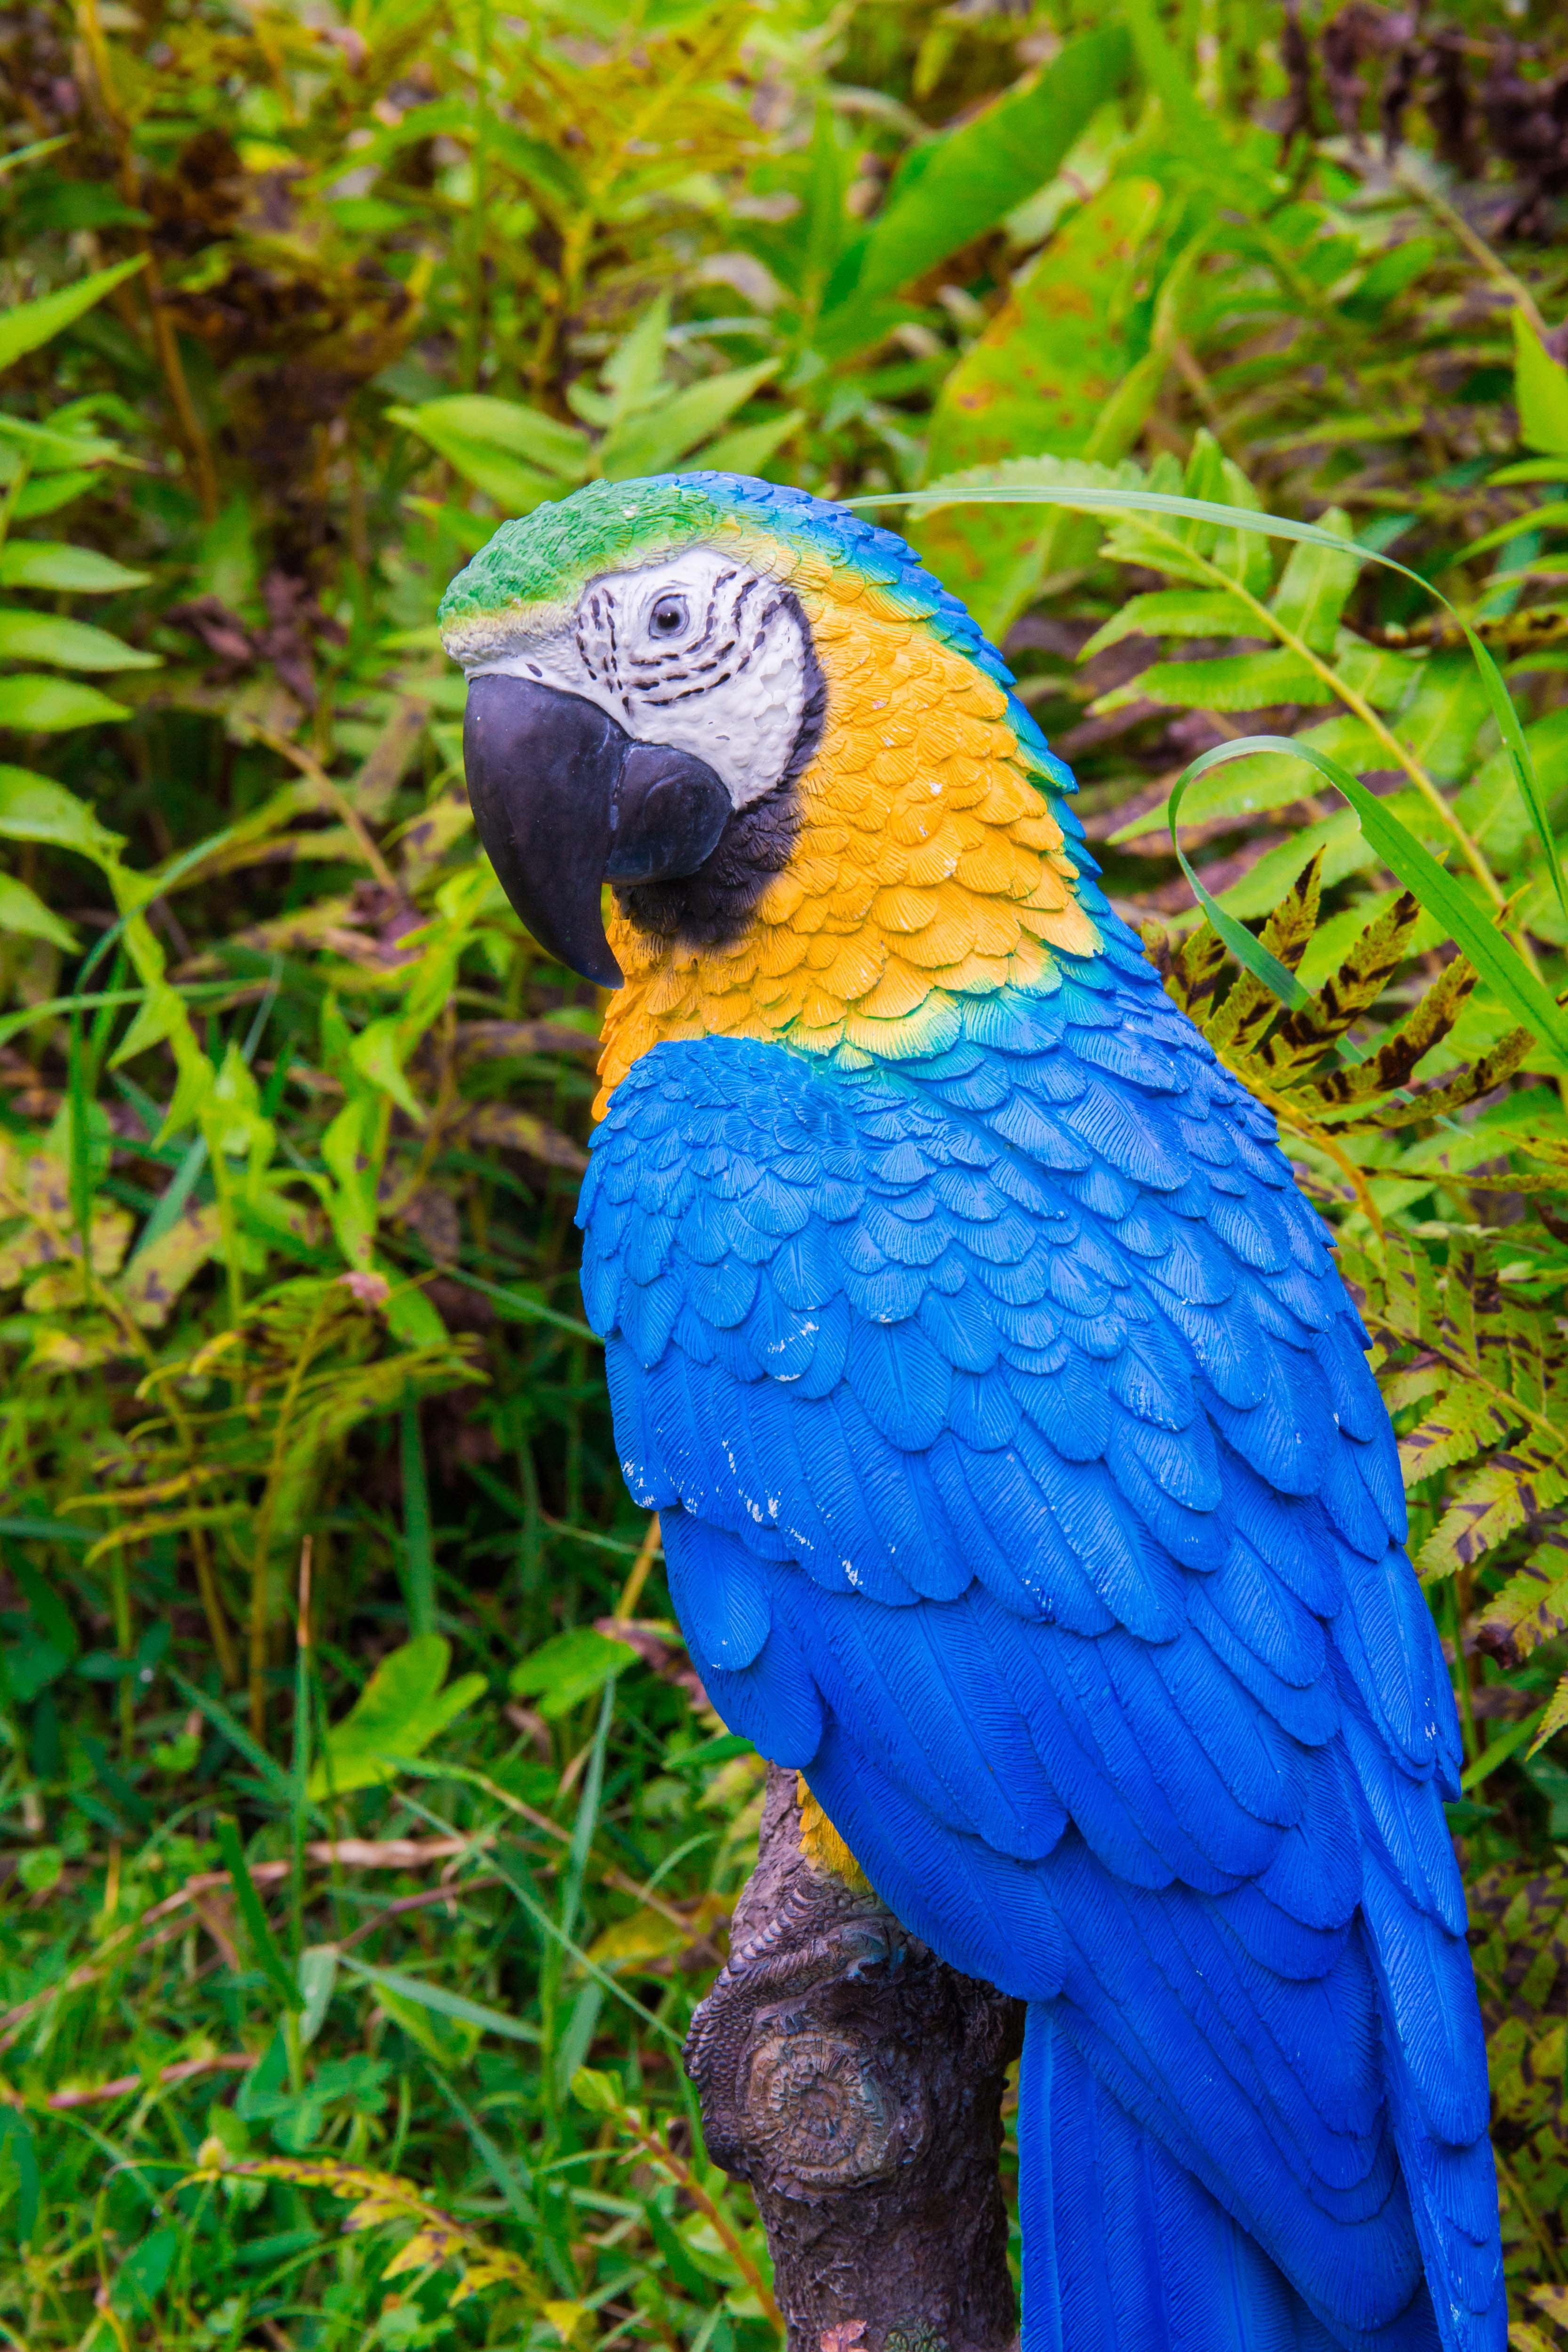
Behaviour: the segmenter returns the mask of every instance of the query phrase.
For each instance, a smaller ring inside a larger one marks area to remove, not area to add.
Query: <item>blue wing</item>
[[[809,1782],[890,1907],[954,1966],[1041,2003],[1076,2064],[1256,2239],[1339,2344],[1493,2347],[1505,2326],[1483,2045],[1465,1939],[1466,1910],[1441,1809],[1460,1759],[1447,1671],[1407,1559],[1398,1460],[1353,1311],[1263,1112],[1229,1076],[1131,950],[1071,971],[1053,995],[984,1000],[924,1061],[845,1069],[776,1046],[716,1038],[650,1051],[612,1097],[584,1193],[585,1301],[606,1348],[619,1449],[633,1493],[662,1514],[672,1592],[697,1663],[724,1718]]]

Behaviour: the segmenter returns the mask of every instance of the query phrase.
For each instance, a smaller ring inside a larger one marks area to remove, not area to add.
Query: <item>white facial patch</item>
[[[647,569],[601,576],[585,589],[571,623],[552,635],[475,663],[469,674],[530,677],[596,703],[637,740],[670,746],[700,758],[722,780],[737,809],[771,790],[784,777],[803,726],[813,667],[795,600],[779,583],[707,550],[694,550]]]

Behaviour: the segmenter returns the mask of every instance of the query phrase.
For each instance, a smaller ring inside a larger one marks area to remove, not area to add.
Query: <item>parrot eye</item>
[[[651,611],[648,624],[651,635],[658,639],[671,640],[684,632],[689,623],[689,613],[686,601],[679,595],[668,594],[658,599]]]

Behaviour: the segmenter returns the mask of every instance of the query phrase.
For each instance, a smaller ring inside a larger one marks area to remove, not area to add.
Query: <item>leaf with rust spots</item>
[[[531,1113],[510,1105],[489,1104],[474,1107],[457,1120],[449,1133],[472,1148],[500,1149],[516,1151],[544,1164],[582,1174],[588,1166],[587,1153],[571,1138]]]
[[[221,1248],[221,1226],[216,1204],[187,1204],[174,1223],[150,1244],[137,1250],[120,1279],[119,1291],[133,1319],[144,1328],[160,1328],[195,1273]]]
[[[1278,996],[1251,973],[1243,972],[1234,982],[1218,1009],[1204,1025],[1209,1041],[1226,1058],[1237,1067],[1248,1058],[1282,1009]],[[1261,935],[1260,945],[1292,971],[1300,962],[1317,926],[1323,851],[1317,852],[1269,916]]]
[[[1421,1577],[1444,1576],[1472,1566],[1510,1534],[1533,1520],[1568,1494],[1568,1465],[1559,1449],[1554,1458],[1545,1457],[1533,1439],[1515,1453],[1499,1453],[1464,1483],[1419,1554],[1415,1566]]]
[[[1460,1381],[1449,1388],[1441,1403],[1399,1444],[1401,1469],[1407,1486],[1466,1460],[1507,1438],[1522,1418],[1487,1382]]]
[[[1476,1622],[1476,1637],[1480,1647],[1510,1664],[1517,1664],[1542,1643],[1568,1632],[1568,1533],[1557,1533],[1537,1548],[1525,1563],[1479,1614]]]

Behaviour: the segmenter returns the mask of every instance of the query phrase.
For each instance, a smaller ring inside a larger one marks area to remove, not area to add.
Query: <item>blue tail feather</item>
[[[1020,2207],[1024,2250],[1022,2352],[1439,2352],[1437,2326],[1424,2285],[1396,2320],[1373,2333],[1330,2332],[1256,2242],[1104,2087],[1053,2019],[1054,2003],[1037,2001],[1028,2006],[1019,2105]]]

